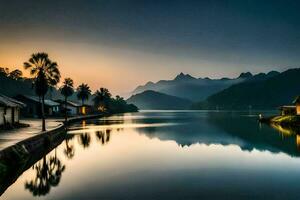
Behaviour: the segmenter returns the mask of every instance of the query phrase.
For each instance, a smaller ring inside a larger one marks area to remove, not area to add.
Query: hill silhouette
[[[241,83],[247,81],[253,81],[265,79],[271,76],[278,74],[279,72],[272,71],[267,74],[263,73],[258,74],[253,76],[250,72],[241,73],[237,78],[231,78],[211,79],[207,77],[205,78],[196,78],[188,74],[181,73],[172,80],[161,80],[156,83],[150,82],[146,83],[145,85],[139,86],[131,93],[136,94],[143,92],[147,90],[151,90],[162,93],[190,100],[196,102],[205,100],[209,96],[221,91],[235,84]]]
[[[191,106],[192,102],[189,100],[169,95],[154,91],[150,90],[148,90],[141,93],[132,96],[128,99],[127,100],[128,103],[131,103],[135,105],[140,109],[168,109],[166,110],[175,109],[187,109]]]
[[[296,68],[294,69],[290,69],[281,73],[275,72],[269,72],[268,78],[261,78],[260,74],[256,75],[256,77],[244,82],[233,85],[226,89],[210,96],[204,101],[199,102],[193,105],[193,109],[217,109],[215,108],[224,109],[247,109],[251,108],[256,109],[274,109],[282,105],[287,104],[291,104],[293,100],[296,96],[300,94],[300,86],[299,82],[300,72],[300,68]]]

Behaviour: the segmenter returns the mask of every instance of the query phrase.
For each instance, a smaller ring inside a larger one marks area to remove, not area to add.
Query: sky
[[[71,77],[77,85],[84,82],[89,84],[93,90],[103,87],[110,89],[114,95],[130,92],[137,86],[150,81],[157,81],[163,79],[172,79],[181,72],[190,74],[196,77],[209,77],[213,78],[228,77],[236,77],[242,72],[249,71],[253,73],[266,72],[273,70],[283,71],[289,68],[297,67],[300,60],[300,1],[252,0],[141,0],[63,0],[57,1],[51,0],[0,0],[0,66],[12,69],[23,68],[23,62],[27,61],[32,53],[39,52],[47,52],[52,60],[57,61],[63,77]]]

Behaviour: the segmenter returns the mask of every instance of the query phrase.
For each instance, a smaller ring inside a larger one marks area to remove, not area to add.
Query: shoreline
[[[58,122],[61,122],[61,124],[54,128],[50,130],[47,130],[43,132],[42,131],[39,133],[16,143],[17,144],[12,145],[1,150],[0,151],[0,160],[2,157],[2,153],[3,151],[7,151],[7,149],[11,148],[16,145],[21,145],[21,146],[28,143],[29,142],[34,140],[38,140],[41,137],[45,137],[45,135],[48,135],[55,134],[55,133],[63,131],[66,127],[67,126],[73,123],[83,120],[93,119],[102,117],[106,116],[103,114],[97,114],[93,115],[79,116],[69,118],[67,121],[67,124],[65,124],[63,120]]]
[[[300,128],[300,116],[296,115],[276,115],[278,116],[263,117],[259,119],[259,122],[264,123],[270,125],[279,125],[283,127],[294,128]]]
[[[106,116],[102,114],[96,114],[98,115],[79,116],[68,119],[67,124],[62,123],[62,124],[52,130],[46,131],[23,140],[15,144],[0,150],[0,196],[5,192],[8,187],[16,181],[21,174],[29,168],[46,154],[50,152],[65,140],[68,136],[66,127],[71,124],[82,120],[93,119],[98,118]]]

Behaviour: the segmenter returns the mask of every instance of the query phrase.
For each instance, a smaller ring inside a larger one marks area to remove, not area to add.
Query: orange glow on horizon
[[[179,60],[175,57],[170,55],[158,54],[151,52],[138,51],[125,46],[120,47],[112,45],[103,45],[101,42],[97,43],[71,42],[67,41],[63,38],[51,38],[49,35],[42,38],[31,38],[31,35],[26,38],[16,39],[1,41],[0,52],[0,67],[7,67],[11,70],[16,68],[22,70],[25,77],[29,77],[29,72],[23,69],[23,63],[29,59],[32,53],[41,52],[47,52],[52,60],[57,62],[61,73],[62,79],[69,77],[73,79],[76,87],[82,83],[87,83],[94,92],[101,87],[108,88],[113,95],[124,95],[134,90],[138,85],[142,85],[149,81],[155,82],[164,79],[164,80],[173,79],[179,72],[185,72],[197,77],[201,76],[201,72],[204,76],[215,77],[215,73],[211,70],[213,66],[219,66],[221,63],[212,63],[196,58],[180,58]],[[194,67],[201,65],[201,70]],[[58,86],[62,85],[59,82]],[[229,77],[234,75],[232,73]]]

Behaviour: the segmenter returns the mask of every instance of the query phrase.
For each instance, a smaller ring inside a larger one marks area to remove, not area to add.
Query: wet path
[[[16,143],[20,141],[28,138],[37,134],[41,133],[42,128],[41,126],[42,124],[40,119],[27,119],[25,120],[21,120],[20,122],[25,124],[29,124],[31,126],[29,127],[16,129],[10,130],[0,131],[0,150],[1,150]],[[47,130],[50,130],[55,128],[61,124],[58,119],[47,119],[46,124]]]

